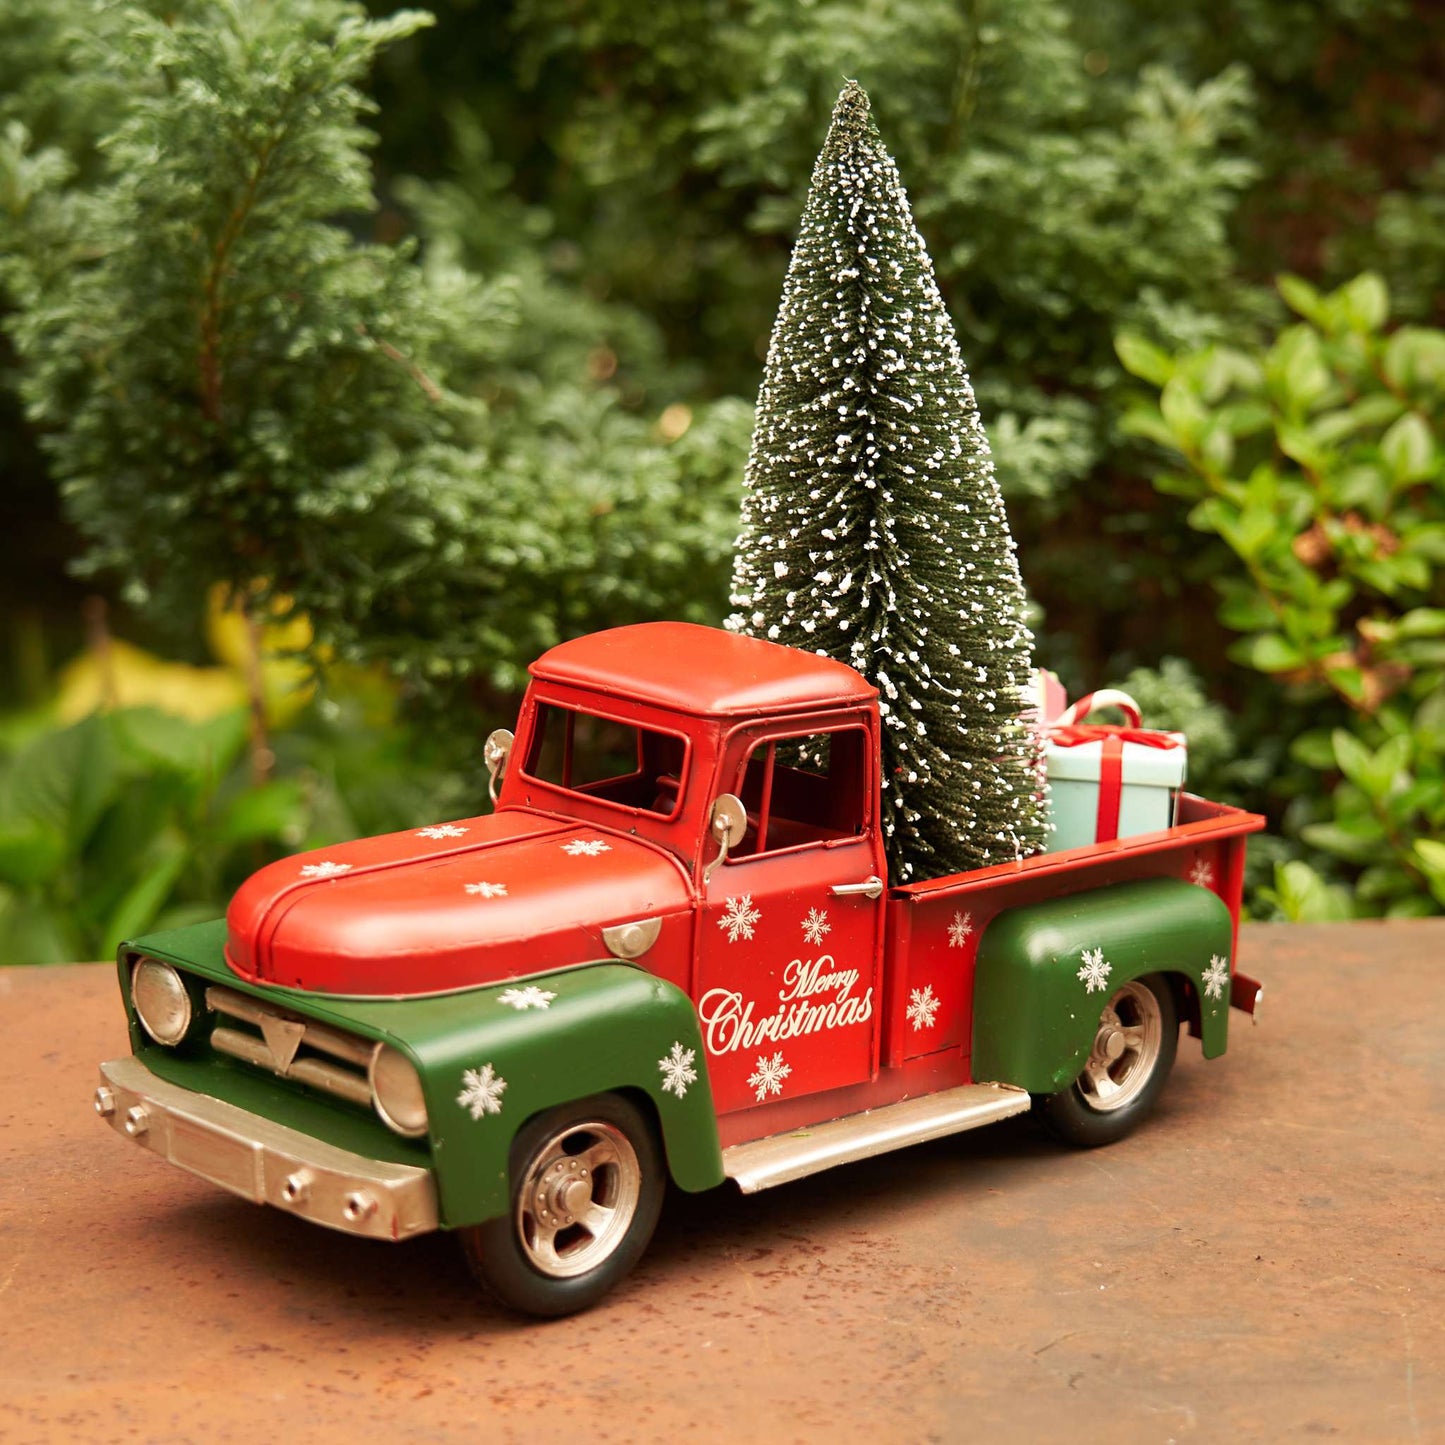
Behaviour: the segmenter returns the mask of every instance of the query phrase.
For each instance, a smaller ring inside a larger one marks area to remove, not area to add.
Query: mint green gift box
[[[1183,733],[1170,733],[1179,745],[1165,749],[1124,741],[1122,753],[1122,775],[1117,836],[1121,838],[1166,829],[1173,825],[1187,764],[1187,750]],[[1092,845],[1096,839],[1103,746],[1103,739],[1065,747],[1049,738],[1045,745],[1050,813],[1055,829],[1047,849],[1054,852]]]

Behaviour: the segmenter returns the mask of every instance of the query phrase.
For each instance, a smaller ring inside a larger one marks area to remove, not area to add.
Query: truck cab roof
[[[851,667],[832,659],[755,638],[689,623],[655,622],[614,628],[560,644],[541,656],[529,669],[534,678],[657,704],[683,713],[704,716],[751,715],[806,711],[818,708],[864,704],[876,698],[878,691]]]

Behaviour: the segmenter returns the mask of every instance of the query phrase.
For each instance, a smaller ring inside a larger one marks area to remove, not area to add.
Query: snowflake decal
[[[955,911],[948,931],[949,947],[964,947],[968,939],[974,930],[971,912]]]
[[[1083,950],[1081,954],[1083,965],[1076,975],[1085,985],[1087,992],[1103,991],[1107,986],[1113,966],[1104,960],[1102,949],[1096,948],[1091,950]]]
[[[826,910],[812,908],[802,922],[802,931],[807,942],[814,945],[820,944],[825,935],[832,931],[827,919]]]
[[[1189,881],[1196,886],[1205,887],[1211,887],[1214,880],[1214,871],[1212,865],[1205,860],[1201,859],[1194,863],[1189,874]]]
[[[466,1069],[463,1075],[463,1087],[456,1100],[458,1104],[469,1111],[473,1120],[479,1120],[488,1114],[500,1114],[502,1106],[502,1095],[507,1087],[507,1081],[496,1074],[490,1062],[477,1069]]]
[[[585,856],[592,857],[611,851],[610,845],[602,839],[575,839],[561,845],[562,851],[571,856]]]
[[[759,1055],[755,1071],[748,1079],[749,1086],[755,1088],[757,1101],[763,1101],[768,1094],[781,1095],[783,1080],[792,1073],[791,1066],[785,1063],[781,1052],[776,1052],[771,1059]]]
[[[727,932],[729,942],[736,942],[740,938],[751,940],[754,936],[754,928],[761,916],[760,910],[753,906],[750,893],[737,897],[727,897],[725,910],[718,920],[718,926]]]
[[[556,997],[556,993],[533,985],[507,989],[498,996],[498,1002],[520,1011],[531,1009],[545,1010]]]
[[[341,875],[351,870],[351,864],[330,861],[326,860],[313,864],[305,865],[301,868],[300,876],[307,879],[324,878]]]
[[[1211,956],[1209,967],[1203,972],[1202,979],[1206,996],[1215,999],[1222,999],[1229,976],[1228,964],[1222,956],[1215,954]]]
[[[507,887],[503,884],[482,882],[464,885],[467,894],[489,899],[507,896]]]
[[[430,839],[448,839],[464,836],[469,830],[465,827],[448,824],[441,825],[431,825],[416,832],[415,836]]]
[[[915,1031],[932,1027],[941,1002],[933,993],[931,985],[926,985],[923,989],[911,989],[910,1000],[906,1015]]]
[[[698,1075],[694,1067],[695,1051],[685,1047],[679,1042],[675,1042],[669,1054],[657,1062],[663,1077],[662,1086],[663,1092],[672,1092],[680,1099],[684,1097],[689,1086],[697,1081]]]

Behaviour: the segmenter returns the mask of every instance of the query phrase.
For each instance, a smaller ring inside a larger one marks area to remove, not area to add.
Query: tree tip
[[[870,113],[870,100],[864,88],[854,79],[847,79],[839,95],[832,117],[832,129],[847,134],[861,134],[867,129]]]

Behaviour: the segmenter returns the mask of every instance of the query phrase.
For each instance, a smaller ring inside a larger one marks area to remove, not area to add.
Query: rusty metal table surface
[[[1107,1150],[1080,1154],[1047,1144],[1027,1116],[743,1199],[730,1185],[703,1197],[672,1196],[642,1267],[597,1311],[550,1325],[498,1316],[476,1297],[445,1235],[396,1246],[352,1240],[228,1196],[119,1139],[90,1112],[96,1061],[127,1050],[112,971],[104,966],[0,970],[0,1049],[8,1098],[0,1126],[0,1441],[527,1440],[1288,1440],[1445,1440],[1445,922],[1246,928],[1240,962],[1269,985],[1259,1027],[1236,1015],[1230,1054],[1207,1065],[1187,1043],[1158,1113],[1135,1137]]]

